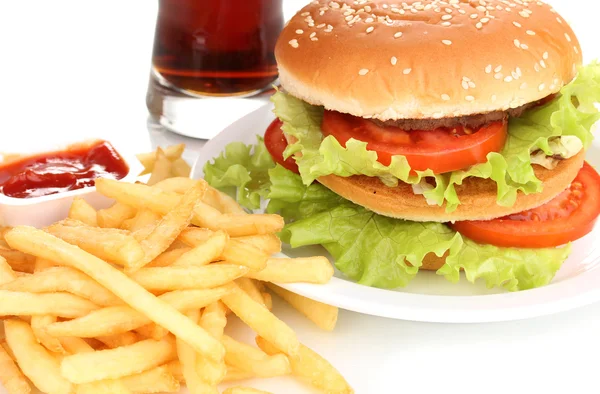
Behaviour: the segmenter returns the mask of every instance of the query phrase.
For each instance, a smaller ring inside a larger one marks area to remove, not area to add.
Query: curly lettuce
[[[427,200],[441,206],[445,204],[448,212],[454,211],[460,202],[455,186],[463,183],[464,179],[471,177],[493,180],[497,186],[497,201],[500,206],[514,206],[518,191],[529,194],[542,192],[543,184],[535,175],[531,161],[531,153],[540,150],[550,157],[555,154],[550,143],[553,139],[563,136],[573,136],[579,138],[586,150],[593,140],[592,127],[600,118],[600,113],[593,104],[600,101],[600,64],[593,63],[581,69],[576,79],[562,89],[558,98],[543,106],[527,111],[521,118],[510,118],[507,141],[502,151],[488,154],[486,163],[479,164],[464,170],[438,175],[430,171],[412,171],[404,156],[394,156],[389,166],[379,163],[375,152],[367,150],[367,143],[352,139],[343,146],[332,136],[323,137],[320,128],[324,108],[312,105],[279,91],[272,98],[275,108],[274,112],[283,122],[283,132],[296,138],[296,142],[289,145],[285,152],[286,157],[299,153],[295,158],[304,183],[308,185],[319,177],[332,174],[344,177],[363,175],[380,178],[385,185],[393,187],[400,181],[410,184],[419,184],[425,177],[435,178],[435,188],[425,191],[424,195]]]
[[[570,253],[570,246],[559,248],[533,249],[501,248],[489,245],[481,245],[463,237],[442,223],[422,223],[407,221],[381,216],[343,199],[320,184],[303,185],[302,178],[278,165],[269,172],[272,183],[268,211],[272,213],[281,213],[288,223],[281,234],[281,239],[293,247],[312,245],[323,245],[334,258],[336,267],[348,277],[361,284],[383,288],[394,288],[406,286],[417,273],[427,255],[446,256],[446,264],[436,273],[455,283],[459,280],[459,273],[462,269],[470,283],[482,278],[489,288],[502,287],[510,291],[524,290],[546,285],[550,282]]]
[[[223,152],[210,163],[204,166],[204,176],[206,181],[213,186],[231,195],[235,195],[238,202],[243,206],[249,209],[256,209],[260,208],[261,197],[266,197],[270,186],[268,170],[275,165],[263,142],[262,137],[257,137],[258,141],[257,145],[246,145],[240,142],[229,143]]]

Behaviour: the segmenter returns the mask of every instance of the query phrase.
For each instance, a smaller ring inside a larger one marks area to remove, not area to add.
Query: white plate
[[[290,290],[300,294],[341,308],[366,314],[398,319],[432,322],[465,323],[491,322],[523,319],[560,312],[590,304],[600,300],[600,241],[600,224],[592,233],[583,239],[574,243],[573,252],[550,285],[542,288],[514,293],[508,293],[500,289],[489,290],[480,282],[471,285],[463,276],[458,284],[453,284],[431,272],[420,272],[408,287],[396,290],[384,290],[360,285],[346,279],[339,273],[326,285],[297,284],[284,286]],[[257,134],[262,134],[274,117],[271,104],[267,104],[230,125],[203,147],[192,171],[192,178],[202,178],[204,164],[220,153],[229,142],[240,141],[249,144],[255,143]],[[285,253],[291,257],[309,254],[321,254],[325,251],[319,247],[285,249]],[[596,141],[588,153],[588,160],[595,166],[600,166],[600,142]]]

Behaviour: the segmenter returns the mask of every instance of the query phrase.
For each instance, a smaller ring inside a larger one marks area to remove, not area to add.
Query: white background
[[[1,0],[0,8],[0,151],[12,151],[16,149],[41,149],[58,141],[94,136],[125,141],[138,151],[148,149],[152,143],[147,129],[145,99],[157,1],[112,0],[96,1],[17,1]],[[283,308],[283,317],[299,331],[300,339],[330,359],[355,387],[357,393],[501,393],[596,393],[600,391],[598,381],[600,345],[600,304],[557,315],[520,322],[470,325],[427,324],[381,319],[341,311],[337,330],[332,333],[320,332],[290,310]],[[574,27],[582,43],[587,61],[600,56],[598,37],[598,6],[594,0],[550,0]],[[301,386],[277,380],[261,384],[264,388],[280,393],[311,392]],[[172,134],[154,135],[155,141],[177,140]],[[303,2],[291,0],[286,3],[292,9]]]

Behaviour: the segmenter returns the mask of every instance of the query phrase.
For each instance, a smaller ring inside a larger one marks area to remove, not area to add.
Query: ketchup
[[[129,167],[111,144],[105,141],[99,141],[93,144],[84,147],[80,146],[63,151],[42,153],[37,155],[26,157],[0,165],[0,191],[7,196],[17,198],[28,198],[37,197],[59,193],[95,185],[95,179],[102,177],[121,179],[129,173]]]

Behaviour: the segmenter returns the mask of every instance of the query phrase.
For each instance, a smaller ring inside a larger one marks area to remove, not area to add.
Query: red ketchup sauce
[[[17,198],[28,198],[44,196],[83,188],[95,185],[95,179],[102,177],[121,179],[128,174],[129,168],[125,161],[114,148],[111,144],[105,141],[97,141],[90,145],[78,145],[64,151],[48,152],[16,159],[0,165],[0,191],[7,196]]]

